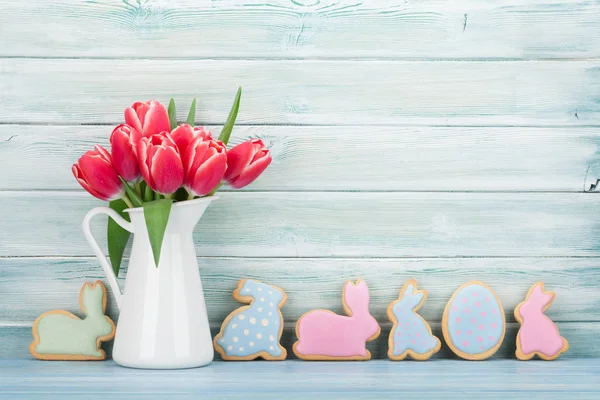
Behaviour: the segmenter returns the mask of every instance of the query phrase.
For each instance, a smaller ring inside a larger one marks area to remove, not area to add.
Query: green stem
[[[125,203],[126,203],[129,208],[134,208],[134,207],[131,201],[126,194],[122,197],[122,198]]]
[[[188,191],[188,195],[187,200],[193,200],[195,196],[194,195],[193,193],[189,192]]]
[[[172,199],[173,197],[173,193],[169,194],[162,195],[164,196],[164,199]]]
[[[214,195],[220,188],[223,184],[223,182],[220,182],[210,193],[203,197],[206,197]]]
[[[142,207],[143,203],[139,196],[135,193],[135,190],[131,188],[129,184],[121,177],[119,177],[122,183],[125,190],[126,195],[128,196],[131,201],[132,204],[137,207]]]
[[[141,199],[142,197],[142,190],[141,186],[142,182],[141,180],[135,184],[134,187],[137,194]]]

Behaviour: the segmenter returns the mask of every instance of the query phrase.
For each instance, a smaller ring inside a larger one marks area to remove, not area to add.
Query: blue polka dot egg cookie
[[[388,353],[388,357],[393,360],[402,360],[408,357],[417,360],[427,360],[434,354],[440,350],[441,344],[439,339],[433,335],[429,325],[417,312],[425,301],[427,297],[427,291],[423,290],[417,290],[417,280],[411,279],[404,286],[401,291],[398,299],[390,304],[387,310],[388,317],[393,324],[389,337],[388,343],[389,347]]]
[[[214,339],[214,347],[224,360],[252,360],[260,357],[266,360],[284,360],[287,356],[287,351],[280,345],[280,340],[283,329],[283,317],[280,310],[287,300],[287,295],[283,290],[275,286],[269,285],[256,280],[242,279],[233,293],[233,297],[236,301],[248,304],[235,310],[227,316],[222,325],[219,333]]]
[[[506,325],[504,312],[501,302],[490,287],[480,281],[471,281],[458,288],[447,304],[442,319],[442,327],[444,339],[452,351],[461,358],[469,360],[483,360],[492,356],[502,344],[505,334]]]

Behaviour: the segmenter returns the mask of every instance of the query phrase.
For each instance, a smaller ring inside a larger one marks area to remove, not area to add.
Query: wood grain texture
[[[477,363],[453,360],[440,360],[425,362],[396,362],[385,360],[362,362],[318,362],[294,361],[252,363],[219,361],[202,368],[174,371],[152,371],[121,368],[111,361],[91,363],[54,363],[25,360],[4,360],[0,362],[0,390],[10,398],[37,399],[42,395],[46,399],[80,399],[84,393],[86,399],[154,399],[196,399],[200,396],[212,399],[232,399],[247,398],[300,400],[308,398],[321,399],[339,398],[350,399],[392,399],[401,395],[403,399],[443,398],[448,399],[482,398],[491,399],[529,399],[534,398],[563,399],[567,396],[577,399],[597,399],[600,394],[600,361],[579,359],[541,363],[510,360],[492,360]]]
[[[237,85],[242,85],[245,89],[237,122],[249,124],[300,124],[353,125],[417,124],[454,125],[591,125],[600,122],[600,60],[584,61],[477,62],[335,61],[165,60],[15,59],[2,59],[0,70],[0,122],[50,123],[55,124],[116,123],[123,120],[123,110],[135,101],[153,98],[164,102],[173,96],[183,110],[187,110],[193,97],[198,97],[197,119],[204,124],[222,124],[228,115]]]
[[[0,56],[69,57],[242,57],[299,58],[323,57],[430,58],[534,58],[599,57],[600,50],[600,5],[594,1],[514,0],[499,2],[436,0],[421,2],[386,0],[269,0],[265,2],[249,2],[242,0],[203,1],[185,0],[116,1],[104,0],[88,1],[66,0],[28,3],[1,0],[0,31],[3,38]]]
[[[274,257],[368,257],[541,256],[600,256],[599,229],[594,213],[600,202],[600,197],[593,194],[557,193],[450,193],[272,192],[220,193],[220,199],[210,206],[195,230],[196,251],[199,256]],[[81,221],[90,208],[104,204],[81,190],[77,192],[0,192],[0,208],[4,213],[4,226],[11,228],[0,232],[0,256],[56,256],[93,255],[81,232]],[[93,230],[102,243],[105,236],[106,218],[94,219]]]
[[[410,278],[416,279],[420,288],[428,290],[428,298],[419,313],[428,321],[440,321],[446,303],[461,284],[471,280],[481,280],[494,288],[504,307],[507,321],[514,322],[513,309],[523,300],[530,286],[537,281],[543,281],[548,291],[556,291],[556,300],[546,314],[556,321],[600,321],[600,258],[523,258],[379,259],[323,259],[211,258],[198,258],[209,317],[212,325],[219,325],[230,312],[242,305],[231,298],[240,278],[258,279],[282,288],[288,294],[288,301],[281,310],[286,321],[294,321],[310,309],[327,308],[342,314],[342,292],[344,283],[348,280],[365,279],[370,288],[371,314],[381,322],[387,321],[386,307],[396,299],[403,285]],[[20,321],[31,323],[39,314],[52,309],[64,309],[79,315],[78,295],[83,282],[106,278],[95,258],[19,258],[0,258],[1,281],[0,321]],[[112,294],[109,292],[107,313],[115,322],[119,316]],[[120,275],[120,282],[123,287],[127,261]]]
[[[230,147],[251,137],[260,137],[270,149],[274,161],[262,177],[243,190],[258,191],[311,191],[350,190],[354,191],[443,190],[573,191],[587,190],[600,176],[600,131],[596,128],[574,128],[398,127],[264,126],[238,126],[234,131]],[[0,125],[0,160],[12,173],[0,175],[0,189],[9,190],[44,189],[80,189],[69,168],[78,158],[97,143],[108,146],[108,138],[114,126],[74,126]],[[221,126],[209,126],[214,135],[220,133]]]

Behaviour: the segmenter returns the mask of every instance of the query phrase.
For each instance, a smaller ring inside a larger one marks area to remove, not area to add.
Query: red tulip
[[[111,157],[107,150],[97,144],[93,150],[87,152],[72,167],[72,171],[74,176],[84,189],[97,198],[107,201],[111,201],[120,198],[124,196],[124,188],[112,163]]]
[[[119,175],[125,180],[129,182],[135,182],[140,178],[140,173],[136,151],[136,145],[140,138],[140,133],[130,126],[125,124],[121,124],[114,129],[110,137],[113,165]]]
[[[137,102],[125,110],[125,123],[137,130],[144,138],[165,131],[170,132],[170,124],[167,110],[164,105],[163,105],[157,101],[152,100],[147,102]]]
[[[258,139],[252,139],[236,146],[227,152],[227,169],[224,178],[233,188],[239,189],[253,182],[265,170],[272,160],[269,150],[265,148],[263,142]]]
[[[221,141],[207,140],[198,135],[187,147],[184,160],[186,174],[184,182],[184,186],[188,192],[196,196],[203,196],[211,192],[220,182],[227,168],[227,158],[225,145]]]
[[[187,124],[182,124],[171,132],[171,136],[173,140],[177,145],[181,155],[185,155],[188,146],[195,138],[199,136],[206,140],[212,140],[211,132],[204,127],[193,127]]]
[[[143,138],[138,142],[137,149],[140,170],[143,178],[151,189],[161,194],[169,194],[173,193],[182,185],[184,177],[184,170],[180,154],[175,144],[167,131],[162,133]]]

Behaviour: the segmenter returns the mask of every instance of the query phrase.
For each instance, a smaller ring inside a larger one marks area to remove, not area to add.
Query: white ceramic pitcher
[[[218,197],[212,197],[173,203],[162,246],[159,266],[155,266],[142,208],[127,209],[131,219],[131,224],[108,207],[97,207],[88,212],[83,221],[84,233],[99,260],[106,275],[120,311],[113,350],[113,358],[117,364],[128,367],[139,368],[169,369],[199,367],[211,363],[214,355],[209,323],[192,235],[195,226],[211,202]],[[97,243],[90,229],[90,219],[99,214],[106,214],[122,227],[134,234],[129,264],[123,294],[119,288],[116,277],[106,257]]]

